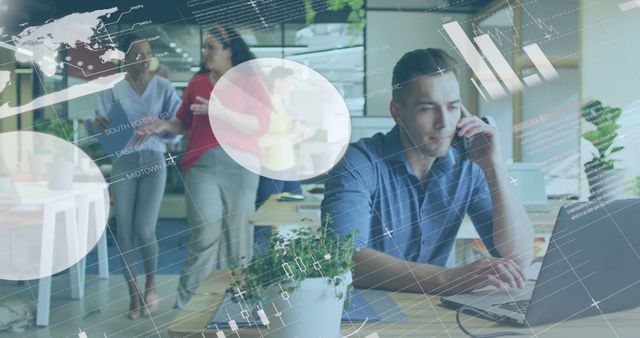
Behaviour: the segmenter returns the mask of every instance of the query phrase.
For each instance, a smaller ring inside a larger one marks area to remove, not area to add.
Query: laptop
[[[637,222],[640,217],[640,199],[624,199],[604,203],[598,201],[579,203],[564,206],[560,209],[538,277],[535,282],[528,282],[523,289],[485,290],[464,294],[442,297],[442,305],[456,308],[463,307],[468,308],[491,320],[525,326],[534,326],[629,309],[640,306],[640,227]]]

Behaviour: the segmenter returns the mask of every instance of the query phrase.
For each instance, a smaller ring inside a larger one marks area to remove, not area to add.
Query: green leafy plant
[[[352,31],[357,32],[362,31],[366,24],[364,5],[364,0],[326,0],[326,5],[329,10],[337,12],[342,11],[345,7],[349,7],[350,11],[347,20],[352,26],[351,27]],[[313,24],[316,13],[313,7],[313,0],[304,0],[305,16],[306,21],[308,25]]]
[[[270,286],[279,284],[288,292],[294,292],[301,282],[308,278],[315,278],[326,277],[329,285],[333,284],[337,286],[346,281],[339,277],[353,269],[352,257],[355,252],[354,234],[339,236],[327,225],[332,222],[329,214],[323,226],[313,229],[306,227],[294,230],[293,236],[288,237],[272,234],[267,250],[255,256],[246,267],[232,269],[231,273],[235,280],[227,290],[236,302],[245,301],[251,304],[257,304],[265,302],[265,292]],[[242,292],[242,297],[237,296]]]
[[[64,140],[71,140],[73,137],[73,121],[66,119],[45,119],[40,121],[36,124],[34,124],[34,131],[40,132],[55,136]],[[107,157],[98,141],[94,138],[78,143],[78,147],[84,151],[88,156],[95,160],[100,159],[110,160],[110,157]],[[68,154],[55,153],[57,158],[61,158],[58,156],[65,156],[62,158],[67,158]]]
[[[63,119],[45,119],[37,121],[37,124],[34,124],[34,131],[40,132],[55,136],[60,138],[64,140],[68,140],[72,138],[73,132],[73,123],[71,120]]]
[[[615,160],[611,158],[611,155],[624,149],[624,147],[620,146],[612,147],[613,143],[618,135],[618,130],[621,126],[616,123],[622,112],[621,108],[616,108],[604,106],[600,101],[592,101],[581,107],[581,114],[584,119],[596,126],[595,130],[588,131],[582,134],[585,139],[594,145],[598,152],[597,154],[593,154],[593,159],[584,164],[587,169],[594,168],[601,170],[613,170]]]
[[[63,140],[71,140],[73,133],[73,123],[71,120],[63,119],[43,119],[34,124],[34,131],[35,131],[55,136]],[[71,147],[53,147],[51,150],[54,156],[54,159],[59,160],[70,161],[72,157]]]
[[[635,179],[635,194],[640,197],[640,176],[637,176]]]

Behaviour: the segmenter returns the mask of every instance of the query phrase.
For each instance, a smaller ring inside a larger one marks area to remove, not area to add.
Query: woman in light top
[[[94,134],[110,135],[111,139],[128,138],[129,142],[123,141],[124,147],[111,155],[113,164],[110,178],[117,227],[117,245],[122,259],[123,273],[128,285],[130,297],[129,317],[134,320],[142,314],[149,316],[157,309],[160,300],[157,294],[155,274],[157,269],[159,251],[156,236],[156,226],[166,182],[167,172],[165,158],[165,141],[177,141],[177,137],[165,138],[158,135],[154,135],[141,139],[134,134],[133,130],[156,120],[165,120],[173,118],[182,101],[168,80],[156,75],[149,69],[153,55],[148,40],[132,33],[124,38],[120,47],[126,54],[124,61],[126,72],[125,80],[117,84],[100,96],[95,117],[87,123],[89,131]],[[140,248],[146,279],[145,287],[141,290],[136,281],[136,248]],[[122,120],[129,121],[123,125],[118,125]]]
[[[226,77],[227,83],[221,87],[219,81],[232,67],[256,58],[236,30],[227,26],[213,25],[205,36],[203,54],[203,71],[193,77],[184,93],[183,102],[175,118],[170,121],[156,121],[138,133],[142,135],[155,134],[179,134],[188,133],[188,144],[181,163],[185,176],[185,195],[187,203],[187,218],[191,231],[188,256],[184,264],[178,287],[176,307],[181,308],[187,303],[202,280],[215,268],[227,268],[244,264],[250,261],[252,254],[253,230],[248,220],[254,211],[254,204],[258,182],[258,175],[243,167],[227,154],[221,144],[234,150],[235,155],[258,160],[261,152],[257,139],[268,130],[270,107],[268,92],[258,76],[241,73]],[[214,115],[219,126],[214,136],[210,123],[209,100],[215,85],[218,92],[219,101]],[[246,94],[250,95],[258,105],[249,104]]]

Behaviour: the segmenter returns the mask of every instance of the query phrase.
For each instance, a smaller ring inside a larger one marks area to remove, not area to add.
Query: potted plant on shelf
[[[600,101],[592,101],[581,107],[581,115],[587,121],[595,125],[596,129],[585,132],[581,135],[594,146],[597,150],[592,159],[585,163],[585,171],[589,184],[591,194],[590,199],[607,200],[618,198],[622,193],[624,186],[623,182],[624,178],[624,171],[613,167],[616,160],[611,156],[625,148],[621,146],[613,146],[614,141],[619,137],[618,129],[621,127],[616,123],[622,112],[621,108],[616,108],[604,106]]]
[[[329,338],[340,337],[340,328],[342,311],[349,298],[352,280],[351,270],[353,266],[352,256],[356,250],[352,235],[338,236],[327,226],[331,219],[328,215],[324,225],[316,229],[302,228],[294,230],[290,236],[272,234],[267,250],[255,256],[248,265],[239,270],[232,270],[232,275],[236,280],[227,291],[234,295],[232,301],[244,303],[244,308],[262,309],[269,322],[266,335],[270,337],[288,338],[308,336]]]

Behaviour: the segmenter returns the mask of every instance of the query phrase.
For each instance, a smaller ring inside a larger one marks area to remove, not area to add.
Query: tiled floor
[[[87,270],[85,296],[82,300],[70,299],[69,275],[65,273],[54,276],[52,280],[52,289],[50,323],[48,327],[32,327],[23,332],[14,332],[0,331],[0,338],[7,337],[78,337],[82,329],[89,338],[120,337],[167,337],[166,329],[175,317],[177,310],[173,309],[179,274],[186,255],[189,231],[185,220],[159,220],[157,230],[157,235],[159,242],[158,272],[157,283],[159,295],[162,299],[158,313],[152,318],[141,318],[134,321],[127,318],[128,302],[128,291],[123,276],[117,248],[109,235],[109,250],[111,277],[107,280],[97,279],[97,256],[94,249],[87,257]],[[12,303],[20,300],[33,307],[35,313],[38,285],[37,281],[24,282],[21,286],[14,282],[0,281],[0,312],[6,310],[2,304]],[[140,262],[136,269],[139,274],[138,285],[144,285],[143,268]]]
[[[81,330],[85,332],[89,338],[100,337],[167,337],[167,328],[175,317],[178,310],[172,309],[175,302],[175,292],[177,285],[178,275],[158,275],[158,292],[162,298],[160,306],[155,316],[148,318],[141,317],[135,321],[127,318],[128,300],[128,291],[122,275],[113,275],[107,280],[98,279],[96,275],[87,275],[86,289],[84,299],[74,300],[70,298],[68,274],[57,277],[54,277],[52,290],[50,324],[48,327],[32,327],[23,332],[0,332],[0,337],[78,337]],[[37,283],[30,282],[22,286],[7,282],[0,282],[0,292],[4,301],[22,299],[35,305],[34,298],[37,294]],[[142,277],[139,282],[144,283]]]

